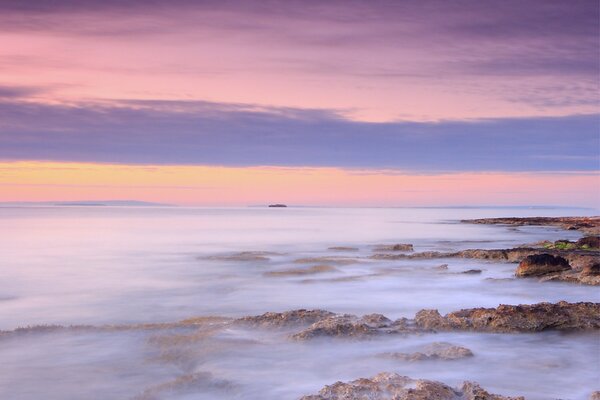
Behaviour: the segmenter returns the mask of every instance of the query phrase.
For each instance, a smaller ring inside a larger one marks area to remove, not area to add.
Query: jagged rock
[[[333,317],[335,314],[331,312],[323,310],[311,310],[300,309],[280,313],[272,312],[268,312],[258,316],[249,316],[240,318],[234,321],[233,323],[249,325],[260,327],[274,327],[278,328],[283,327],[295,327],[297,326],[313,324],[321,320]]]
[[[415,317],[415,323],[420,328],[430,330],[459,330],[493,332],[533,332],[547,330],[577,330],[596,329],[600,328],[600,303],[583,302],[577,303],[569,303],[563,301],[555,304],[549,303],[541,303],[530,305],[501,305],[496,308],[482,308],[464,309],[441,316],[437,310],[420,310]]]
[[[467,348],[442,342],[440,343],[433,343],[425,347],[422,351],[411,353],[403,353],[395,352],[382,355],[387,358],[391,358],[399,360],[412,362],[415,361],[440,360],[453,360],[465,358],[474,356],[473,355],[472,351]]]
[[[449,386],[439,382],[426,380],[418,380],[392,373],[383,372],[371,378],[361,378],[347,383],[339,382],[326,386],[315,395],[304,396],[299,400],[511,400],[524,399],[522,398],[512,398],[489,394],[478,385],[470,382],[464,382],[462,389],[454,389]]]
[[[321,337],[363,338],[377,333],[377,327],[373,326],[366,321],[358,318],[352,315],[336,315],[316,322],[306,329],[290,337],[295,340],[306,340]]]
[[[517,277],[542,276],[548,274],[570,270],[571,268],[567,260],[562,257],[550,255],[551,254],[540,254],[536,255],[531,255],[526,257],[521,262],[515,273]]]

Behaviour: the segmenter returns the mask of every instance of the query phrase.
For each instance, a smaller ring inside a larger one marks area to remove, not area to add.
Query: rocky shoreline
[[[571,333],[600,332],[600,302],[542,302],[534,304],[502,304],[496,307],[479,307],[459,309],[442,315],[437,309],[422,309],[413,316],[392,319],[377,313],[364,315],[342,314],[320,309],[300,309],[234,318],[215,316],[191,318],[177,322],[123,325],[33,326],[0,332],[0,340],[60,332],[89,332],[146,331],[152,333],[149,342],[161,349],[161,356],[169,360],[182,357],[195,346],[215,338],[229,330],[243,330],[274,335],[283,342],[303,346],[334,341],[348,343],[371,341],[388,337],[440,336],[445,332],[466,332],[504,334],[537,334],[548,331]],[[540,242],[507,249],[469,249],[449,252],[441,251],[415,251],[411,243],[371,245],[372,254],[355,257],[349,254],[301,257],[293,261],[291,267],[262,273],[263,279],[285,279],[309,275],[341,273],[344,267],[363,263],[402,260],[468,259],[494,263],[516,263],[515,279],[536,279],[541,282],[558,281],[573,284],[600,285],[600,217],[562,218],[497,218],[460,221],[466,223],[518,226],[541,225],[579,231],[585,236],[575,241],[562,240]],[[416,379],[390,372],[381,372],[374,376],[326,385],[316,393],[303,396],[300,400],[517,400],[525,397],[510,397],[490,393],[476,383],[467,381],[456,388],[436,380]],[[403,363],[461,363],[478,356],[477,349],[472,346],[433,340],[413,350],[374,352],[371,356]],[[207,387],[217,391],[236,390],[236,384],[204,372],[192,372],[148,388],[135,399],[157,399],[172,393],[200,390]],[[236,253],[203,257],[202,260],[240,263],[265,263],[283,254],[269,251],[243,251]],[[359,247],[333,246],[327,250],[342,253],[359,252]],[[435,273],[452,274],[446,264],[427,268]],[[472,268],[459,273],[466,274],[481,274],[481,269]],[[600,392],[590,393],[590,399],[600,398]]]

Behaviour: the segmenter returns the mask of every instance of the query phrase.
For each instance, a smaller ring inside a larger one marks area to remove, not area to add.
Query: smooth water
[[[584,215],[592,211],[563,209],[311,208],[268,209],[264,208],[34,207],[14,208],[0,208],[0,331],[41,324],[77,325],[127,324],[176,321],[195,316],[241,316],[303,308],[317,308],[360,315],[377,312],[392,318],[413,316],[421,308],[437,308],[443,313],[462,308],[560,301],[600,301],[598,288],[566,284],[511,279],[516,265],[462,259],[378,261],[362,258],[373,253],[374,245],[411,242],[417,251],[433,250],[450,251],[468,248],[505,248],[542,240],[577,239],[580,233],[544,227],[509,227],[458,223],[459,219],[503,216]],[[582,399],[599,388],[600,344],[598,334],[565,334],[549,333],[509,335],[461,333],[445,333],[384,338],[360,342],[329,340],[301,343],[290,342],[285,332],[230,328],[208,338],[170,342],[168,338],[179,333],[148,330],[88,331],[66,330],[0,338],[0,399],[127,399],[131,398],[216,399],[292,399],[315,392],[323,385],[389,371],[417,378],[435,379],[454,385],[470,379],[499,394],[525,395],[529,399]],[[401,362],[377,356],[388,351],[414,351],[429,343],[442,341],[463,345],[476,353],[474,358],[456,361]],[[293,263],[296,259],[327,256],[357,258],[359,262],[335,266],[335,271],[308,275],[268,275],[272,272],[315,265]],[[219,257],[243,251],[274,251],[266,260],[224,260]],[[331,251],[330,246],[356,246],[359,251]],[[468,275],[458,273],[471,268],[483,269],[482,274]],[[195,377],[192,384],[177,384],[185,376]],[[449,264],[447,272],[434,269],[442,263]]]

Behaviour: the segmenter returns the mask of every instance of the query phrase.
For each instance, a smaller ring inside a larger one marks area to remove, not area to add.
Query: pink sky
[[[300,204],[389,205],[546,204],[594,206],[598,204],[600,147],[598,9],[596,2],[563,3],[542,1],[454,2],[252,2],[115,2],[58,0],[51,2],[8,2],[0,5],[0,201],[132,199],[182,204],[238,205],[279,201]]]

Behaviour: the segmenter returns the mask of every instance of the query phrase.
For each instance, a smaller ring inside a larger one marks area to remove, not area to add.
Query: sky
[[[130,199],[186,205],[243,205],[276,202],[309,205],[397,206],[474,205],[557,205],[600,206],[600,12],[597,0],[385,1],[330,1],[52,0],[0,0],[0,201],[48,201]]]

